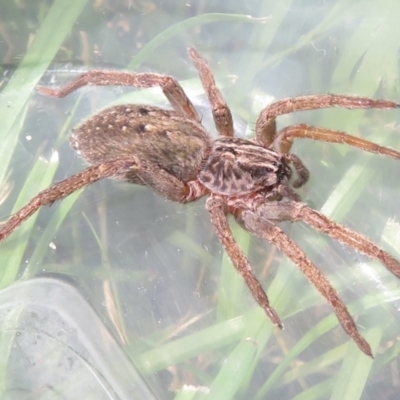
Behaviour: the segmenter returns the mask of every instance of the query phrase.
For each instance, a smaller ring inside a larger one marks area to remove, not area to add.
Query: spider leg
[[[264,218],[261,218],[259,214],[248,210],[243,210],[237,217],[238,222],[249,232],[256,236],[264,239],[273,244],[289,258],[294,263],[298,266],[303,273],[314,286],[326,299],[331,305],[341,325],[346,332],[366,355],[373,357],[370,346],[358,331],[355,323],[348,311],[345,305],[339,297],[336,291],[330,283],[309,259],[297,244],[293,241],[277,226],[272,222]]]
[[[377,144],[345,133],[340,131],[317,127],[304,124],[295,125],[289,126],[281,130],[276,136],[273,143],[276,149],[283,154],[288,153],[292,145],[293,138],[302,138],[342,144],[344,143],[368,152],[380,154],[396,159],[400,159],[400,152],[394,150]]]
[[[41,86],[37,87],[37,91],[45,95],[61,98],[86,85],[107,86],[131,86],[141,88],[148,88],[157,86],[161,87],[165,95],[176,112],[200,123],[200,119],[193,105],[178,82],[174,78],[167,76],[151,73],[137,73],[120,71],[106,70],[92,70],[80,75],[59,89],[54,89]]]
[[[0,242],[6,238],[19,226],[32,215],[42,206],[50,205],[57,200],[64,198],[78,190],[101,179],[114,176],[119,173],[135,168],[138,164],[136,160],[119,160],[111,161],[98,165],[90,167],[83,171],[66,179],[39,193],[34,197],[23,207],[19,211],[12,215],[10,219],[4,224],[0,231]]]
[[[324,233],[359,252],[372,258],[378,259],[385,267],[397,277],[400,278],[400,262],[391,255],[382,249],[366,237],[344,226],[333,221],[321,213],[300,202],[288,200],[283,202],[273,202],[265,203],[259,206],[256,211],[259,216],[267,220],[282,221],[302,221],[320,232]]]
[[[186,203],[194,201],[202,197],[208,193],[208,190],[203,185],[196,181],[183,182],[171,174],[154,164],[144,160],[142,160],[139,168],[135,171],[135,175],[142,180],[143,184],[150,187],[159,193],[165,198],[180,203]]]
[[[330,108],[336,106],[351,109],[366,109],[373,108],[388,109],[400,107],[397,103],[387,100],[375,100],[370,98],[346,95],[324,94],[318,95],[309,95],[283,99],[268,106],[261,111],[256,123],[256,138],[268,147],[273,143],[276,133],[276,118],[277,116],[297,111],[301,111],[325,108]]]
[[[109,161],[90,167],[83,171],[66,179],[39,193],[9,219],[0,230],[0,242],[7,238],[13,231],[32,215],[42,206],[51,205],[56,201],[61,199],[88,185],[105,178],[115,178],[119,179],[123,178],[125,174],[134,170],[137,177],[141,180],[143,184],[151,187],[156,191],[162,194],[165,198],[182,203],[193,201],[204,195],[205,193],[204,187],[196,181],[186,183],[181,181],[172,175],[152,163],[132,157],[128,159],[115,160]]]
[[[207,200],[206,207],[211,217],[211,221],[216,229],[220,241],[236,269],[244,279],[254,298],[263,309],[272,322],[280,328],[282,329],[283,325],[275,310],[271,307],[267,296],[259,281],[255,276],[251,267],[251,266],[237,243],[234,239],[227,220],[227,214],[224,205],[224,203],[215,196],[210,196]]]
[[[201,81],[210,103],[211,103],[214,122],[220,135],[229,137],[233,137],[234,135],[233,121],[231,113],[219,90],[216,85],[213,75],[208,65],[193,48],[189,48],[189,54],[193,61],[196,68],[197,68]]]
[[[303,204],[293,202],[293,206],[297,208],[297,218],[319,231],[324,233],[359,252],[372,258],[378,259],[385,267],[397,277],[400,278],[400,262],[373,242],[366,237],[350,229],[331,220],[324,215]]]

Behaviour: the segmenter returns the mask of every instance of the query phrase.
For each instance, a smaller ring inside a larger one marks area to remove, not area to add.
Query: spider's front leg
[[[384,155],[396,159],[400,159],[400,152],[387,147],[381,146],[375,143],[340,131],[301,124],[292,125],[281,130],[276,136],[274,142],[274,148],[285,155],[290,150],[294,138],[299,138],[316,140],[333,143],[346,144],[371,153]]]
[[[298,111],[312,110],[325,108],[340,107],[350,109],[368,109],[372,108],[383,109],[391,109],[400,107],[399,104],[389,100],[381,99],[376,100],[371,98],[347,95],[325,94],[309,95],[283,99],[273,103],[262,110],[256,122],[256,136],[258,140],[268,147],[274,142],[277,131],[276,128],[276,119],[278,116]],[[301,137],[308,137],[296,135],[288,136],[281,141],[279,151],[286,154],[290,149],[292,142],[294,136]],[[331,130],[325,130],[327,134],[324,139],[316,138],[318,140],[336,141],[325,139],[331,137],[343,133]],[[368,147],[364,148],[364,144],[359,146],[342,140],[341,142],[356,146],[368,151],[372,151]]]
[[[283,325],[277,313],[271,306],[268,298],[260,283],[254,274],[251,266],[237,243],[234,239],[227,220],[227,215],[224,203],[216,196],[210,196],[206,203],[206,207],[211,217],[211,221],[216,229],[220,241],[236,269],[244,279],[252,294],[255,299],[262,308],[273,323],[282,329]]]
[[[301,248],[292,240],[277,226],[272,222],[260,216],[259,213],[247,210],[243,210],[236,218],[243,228],[252,234],[268,241],[273,244],[289,258],[294,263],[298,266],[303,273],[314,286],[326,299],[331,305],[341,325],[346,332],[366,355],[373,357],[370,346],[358,331],[355,323],[344,304],[339,297],[337,293],[330,283],[307,257]]]

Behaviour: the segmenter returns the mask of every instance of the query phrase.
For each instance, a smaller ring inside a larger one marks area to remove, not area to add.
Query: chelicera
[[[90,166],[82,172],[68,178],[41,192],[4,224],[0,232],[0,241],[8,237],[13,231],[42,206],[49,205],[81,188],[104,178],[114,178],[150,187],[167,199],[181,203],[193,202],[207,195],[206,207],[221,243],[235,267],[245,281],[255,299],[275,325],[282,328],[282,323],[245,256],[233,237],[227,219],[231,214],[245,230],[273,244],[295,263],[314,286],[330,304],[343,328],[365,354],[372,357],[371,348],[358,331],[356,324],[331,284],[308,258],[298,245],[276,225],[283,221],[301,221],[317,230],[326,234],[361,253],[378,260],[396,276],[400,278],[400,262],[367,238],[335,222],[301,202],[296,190],[307,182],[310,173],[297,156],[290,152],[293,139],[304,138],[350,145],[366,151],[400,159],[400,152],[376,144],[338,131],[301,124],[289,126],[277,132],[275,119],[280,115],[298,111],[333,107],[337,106],[352,109],[367,109],[371,108],[390,109],[400,107],[396,102],[345,95],[322,94],[283,99],[264,108],[256,121],[254,140],[235,138],[231,113],[216,85],[210,68],[194,49],[190,49],[189,54],[196,67],[211,106],[215,124],[220,137],[213,140],[203,126],[199,115],[175,78],[151,73],[137,73],[102,70],[95,70],[82,74],[59,90],[39,86],[39,92],[48,96],[63,97],[85,85],[118,85],[144,88],[160,86],[174,109],[172,110],[146,105],[122,105],[108,108],[93,116],[74,130],[70,139],[72,146]]]

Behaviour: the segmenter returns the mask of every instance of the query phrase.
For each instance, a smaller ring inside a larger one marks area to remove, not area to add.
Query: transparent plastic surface
[[[2,399],[40,398],[45,399],[57,398],[70,399],[155,399],[145,382],[122,350],[119,344],[106,328],[103,322],[86,301],[74,287],[58,280],[49,278],[39,278],[13,285],[0,292],[0,329],[2,334],[1,349],[1,370],[6,371],[7,377],[2,388]]]
[[[216,399],[276,398],[389,399],[398,397],[400,317],[399,281],[381,265],[299,224],[281,225],[336,287],[373,349],[375,360],[369,359],[346,336],[329,308],[292,263],[266,242],[252,238],[232,222],[233,230],[285,325],[283,332],[275,328],[257,306],[221,249],[201,200],[185,206],[168,202],[147,188],[104,180],[36,214],[0,246],[0,286],[6,288],[17,280],[29,280],[42,275],[72,279],[117,339],[123,351],[140,372],[157,399],[211,398]],[[60,86],[86,69],[111,68],[167,74],[178,79],[203,116],[203,124],[215,135],[209,108],[186,48],[193,46],[209,63],[223,94],[234,115],[237,135],[251,137],[258,112],[272,101],[289,96],[322,93],[348,93],[399,100],[399,74],[398,65],[400,5],[397,1],[338,0],[334,1],[140,1],[55,1],[19,2],[0,0],[0,56],[5,74],[0,87],[0,219],[4,220],[39,191],[85,168],[66,140],[72,128],[103,108],[118,103],[143,103],[169,107],[161,91],[108,87],[88,87],[59,100],[38,95],[34,89],[37,84]],[[310,180],[300,193],[304,202],[332,218],[363,234],[399,258],[399,162],[339,145],[297,140],[292,149],[312,172]],[[279,128],[298,122],[338,129],[400,150],[399,111],[354,111],[333,109],[297,113],[279,118]],[[0,387],[7,387],[8,358],[0,377]],[[14,336],[2,335],[1,346],[12,347]],[[42,398],[35,391],[30,398]]]

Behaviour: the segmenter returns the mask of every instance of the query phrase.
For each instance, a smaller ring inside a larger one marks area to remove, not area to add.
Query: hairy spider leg
[[[204,89],[206,93],[212,108],[212,112],[215,125],[218,132],[221,136],[230,137],[234,137],[234,131],[232,115],[230,110],[223,98],[214,80],[213,74],[205,60],[201,58],[199,54],[192,48],[189,49],[189,54],[193,61],[195,66],[197,69]]]
[[[284,221],[302,221],[320,232],[324,233],[333,238],[363,254],[378,260],[391,272],[400,279],[400,262],[391,255],[382,249],[366,237],[350,229],[331,220],[327,217],[302,203],[295,201],[287,200],[284,202],[274,202],[266,201],[262,203],[259,202],[256,211],[250,211],[243,209],[238,213],[237,220],[244,228],[257,236],[262,237],[267,232],[265,239],[275,244],[273,236],[276,234],[282,236],[280,232],[274,223]],[[335,304],[330,301],[341,324],[358,345],[367,355],[372,355],[365,351],[364,340],[360,341],[359,334],[352,328],[353,322],[349,324],[347,314],[342,311],[342,304],[336,311]],[[290,240],[288,237],[284,242],[280,244],[286,255],[299,265],[303,256],[299,255],[296,259],[291,256],[288,251],[292,252],[296,255],[298,251],[293,243],[288,245]],[[303,270],[309,268],[307,259],[307,263],[303,262],[302,270],[308,278],[308,274],[314,274],[314,265],[307,275]],[[316,284],[309,278],[312,283],[316,286]],[[288,250],[284,250],[286,244]],[[325,283],[321,281],[323,288]],[[314,275],[319,279],[318,274]]]
[[[78,190],[101,179],[111,177],[122,171],[127,171],[138,166],[136,158],[131,160],[117,160],[111,161],[98,165],[90,167],[81,172],[66,179],[39,193],[34,197],[23,207],[19,211],[12,215],[10,219],[6,221],[0,231],[0,242],[7,238],[12,232],[32,215],[41,207],[47,205],[51,205],[57,200],[64,198]]]
[[[372,108],[383,109],[391,109],[400,107],[400,104],[387,100],[377,100],[365,97],[346,95],[323,94],[317,95],[309,95],[283,99],[269,105],[261,111],[256,122],[256,138],[266,146],[268,147],[272,145],[275,139],[277,133],[276,124],[276,117],[285,114],[297,111],[314,110],[324,108],[340,107],[350,109],[368,109]],[[290,139],[285,142],[280,150],[284,153],[289,152],[291,145]]]
[[[206,208],[210,215],[211,221],[215,228],[220,241],[235,268],[244,279],[254,298],[263,309],[270,320],[282,330],[283,325],[277,313],[270,304],[267,295],[255,275],[249,262],[233,237],[227,218],[227,214],[224,202],[212,195],[206,200]]]
[[[307,206],[306,204],[290,200],[286,200],[280,203],[275,201],[270,203],[266,201],[258,206],[256,212],[260,217],[277,222],[286,221],[294,222],[295,221],[301,221],[321,232],[359,252],[370,257],[378,260],[392,273],[400,279],[400,262],[365,236],[354,231],[343,225],[336,223],[321,213]]]
[[[355,147],[368,152],[384,155],[396,159],[400,159],[400,152],[379,145],[370,141],[347,134],[341,131],[311,126],[303,124],[289,126],[281,130],[276,136],[273,144],[277,151],[282,153],[286,153],[289,151],[292,144],[293,138],[300,138],[316,140],[334,143],[345,144]]]
[[[107,86],[129,86],[141,88],[148,88],[158,86],[162,88],[164,94],[167,98],[176,112],[190,119],[200,122],[200,118],[192,103],[183,90],[179,83],[172,77],[151,73],[137,73],[120,71],[106,70],[93,70],[82,74],[68,83],[64,86],[58,89],[54,89],[41,86],[37,87],[37,91],[45,95],[61,98],[86,85]]]
[[[339,297],[336,291],[325,277],[309,259],[300,247],[291,239],[276,225],[267,219],[261,217],[258,213],[248,210],[243,210],[237,217],[237,221],[249,232],[273,244],[291,260],[295,264],[314,286],[331,305],[340,323],[345,331],[365,354],[373,358],[372,352],[370,347],[366,340],[362,337],[358,331],[355,323],[345,305]]]
[[[64,198],[76,191],[101,179],[119,176],[123,173],[134,169],[137,176],[142,180],[144,184],[152,188],[166,198],[173,201],[184,203],[193,201],[205,195],[207,191],[197,181],[185,183],[154,164],[145,160],[140,160],[133,156],[131,159],[121,159],[109,161],[88,168],[83,171],[64,180],[41,192],[31,199],[28,203],[12,216],[3,226],[0,231],[0,242],[7,238],[13,231],[32,215],[42,206],[51,205],[56,201]]]

